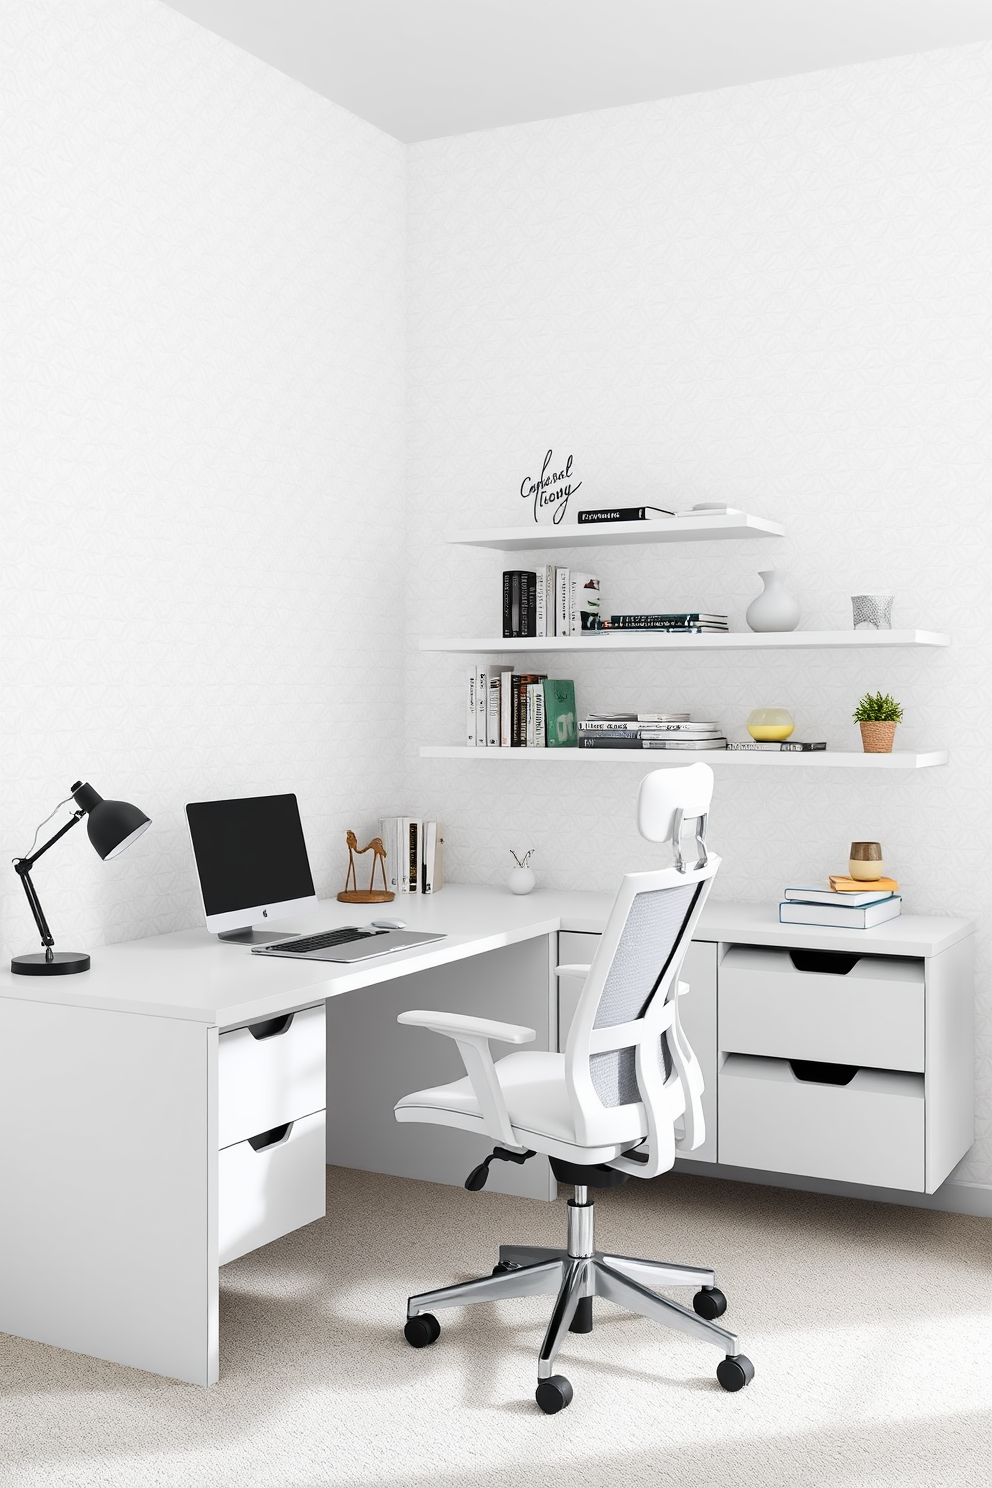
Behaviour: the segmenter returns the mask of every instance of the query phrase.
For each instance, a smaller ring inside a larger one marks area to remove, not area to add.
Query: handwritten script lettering
[[[573,456],[569,455],[560,471],[552,469],[553,450],[549,449],[544,458],[540,476],[536,480],[529,475],[525,476],[520,487],[520,498],[532,500],[534,521],[540,523],[548,512],[554,525],[560,523],[565,514],[569,497],[580,488],[582,481],[573,482],[572,470]]]

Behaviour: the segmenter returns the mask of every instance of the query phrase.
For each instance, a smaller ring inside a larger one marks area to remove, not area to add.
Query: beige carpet
[[[407,1292],[486,1272],[500,1239],[558,1245],[564,1232],[563,1200],[551,1205],[330,1169],[328,1218],[223,1269],[220,1384],[204,1390],[0,1335],[0,1483],[11,1488],[315,1488],[319,1485],[395,1488],[619,1488],[868,1485],[983,1485],[992,1477],[989,1227],[980,1219],[674,1175],[606,1194],[597,1202],[598,1243],[620,1251],[714,1267],[731,1303],[727,1317],[757,1369],[746,1391],[728,1396],[714,1380],[719,1352],[599,1303],[594,1334],[570,1337],[557,1365],[572,1381],[576,1397],[567,1412],[545,1418],[534,1405],[535,1356],[551,1305],[543,1298],[442,1313],[442,1338],[428,1350],[412,1351],[401,1333]]]

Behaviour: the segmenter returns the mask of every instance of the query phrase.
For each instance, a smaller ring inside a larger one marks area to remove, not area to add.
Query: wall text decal
[[[546,521],[549,513],[553,524],[559,524],[564,517],[569,497],[580,488],[582,482],[573,482],[572,471],[573,455],[568,456],[561,470],[552,470],[553,450],[549,448],[544,458],[540,477],[535,480],[529,475],[525,476],[520,487],[520,498],[532,500],[534,521],[538,523]]]

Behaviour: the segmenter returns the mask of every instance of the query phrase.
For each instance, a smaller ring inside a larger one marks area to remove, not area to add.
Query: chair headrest
[[[637,827],[643,837],[652,842],[672,841],[676,813],[680,809],[686,821],[706,815],[713,795],[714,777],[712,768],[701,761],[689,765],[655,770],[643,779],[640,787],[637,810]]]

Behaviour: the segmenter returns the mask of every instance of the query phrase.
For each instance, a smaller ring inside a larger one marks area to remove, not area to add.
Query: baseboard
[[[992,1186],[962,1181],[947,1181],[932,1195],[795,1175],[768,1172],[683,1158],[677,1158],[675,1167],[677,1171],[724,1179],[901,1205],[992,1218]]]

